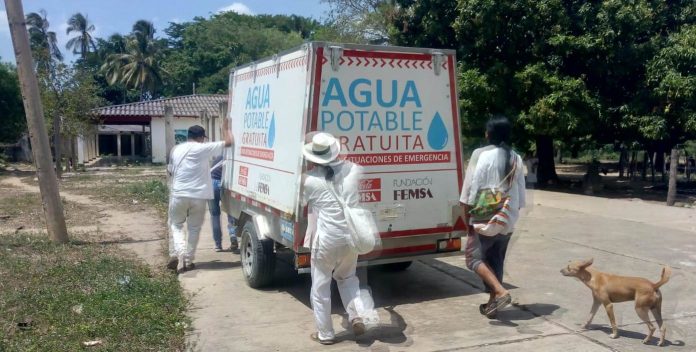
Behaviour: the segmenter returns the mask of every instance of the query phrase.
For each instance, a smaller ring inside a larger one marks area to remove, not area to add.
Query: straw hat
[[[329,133],[325,133],[321,132],[313,136],[311,143],[308,143],[303,146],[303,155],[307,160],[320,165],[324,165],[328,164],[337,158],[340,152],[340,145],[337,139]]]

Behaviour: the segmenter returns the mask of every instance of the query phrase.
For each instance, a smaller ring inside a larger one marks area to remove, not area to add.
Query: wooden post
[[[210,128],[208,133],[210,137],[210,141],[216,141],[216,125],[215,121],[217,120],[215,115],[211,115],[209,116],[210,120]]]
[[[38,82],[33,70],[34,64],[31,54],[23,9],[21,0],[4,0],[17,63],[17,69],[30,138],[33,151],[48,234],[54,242],[65,243],[69,241],[57,179],[53,166],[49,141],[45,124],[43,109],[39,94]]]
[[[136,133],[132,132],[130,134],[130,140],[131,150],[131,154],[130,152],[131,157],[134,157],[135,155],[135,134]]]
[[[207,115],[206,110],[201,110],[199,113],[199,115],[202,127],[206,130],[206,134],[210,133],[209,132],[208,126],[208,119]]]
[[[117,156],[120,157],[122,156],[122,144],[121,133],[122,132],[118,131],[117,138]]]
[[[165,136],[166,158],[166,163],[169,164],[170,158],[170,154],[175,144],[173,125],[173,108],[169,105],[165,105],[164,115],[165,121]],[[152,129],[151,132],[152,135]]]
[[[219,109],[218,113],[220,124],[220,129],[222,125],[222,123],[227,117],[228,103],[225,101],[221,102],[219,102]],[[220,134],[221,136],[223,135],[221,134]]]

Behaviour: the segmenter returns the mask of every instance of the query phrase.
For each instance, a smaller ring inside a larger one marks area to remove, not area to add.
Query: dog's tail
[[[668,266],[664,266],[661,273],[661,277],[659,281],[653,284],[654,289],[657,289],[668,282],[670,278],[672,271],[672,269]]]

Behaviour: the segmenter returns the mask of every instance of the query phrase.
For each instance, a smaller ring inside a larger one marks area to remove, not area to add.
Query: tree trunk
[[[54,148],[55,168],[57,177],[60,178],[62,175],[62,158],[60,128],[60,117],[55,116],[53,122],[53,136]]]
[[[677,192],[677,177],[678,151],[676,147],[671,148],[670,160],[669,181],[667,197],[667,205],[672,206],[675,204]]]
[[[656,174],[655,162],[657,157],[657,153],[655,152],[654,151],[651,155],[650,161],[651,167],[651,174],[652,182],[654,185],[655,181],[655,172]]]
[[[560,147],[555,151],[556,158],[555,156],[555,163],[559,163],[560,165],[563,161],[562,150]]]
[[[630,166],[629,173],[629,180],[633,180],[637,167],[637,151],[632,151],[631,156]]]
[[[648,155],[648,151],[644,151],[643,156],[643,162],[641,176],[643,181],[645,181],[647,177],[647,173]]]
[[[539,161],[538,170],[538,182],[539,186],[545,186],[550,181],[557,181],[558,177],[555,170],[553,140],[551,136],[537,136],[536,141],[537,157]]]
[[[625,149],[621,146],[620,153],[620,157],[618,167],[619,175],[619,179],[623,179],[624,177],[624,173],[625,165],[627,157],[627,153]]]
[[[661,173],[662,177],[662,181],[664,182],[664,173],[665,161],[664,154],[662,151],[658,151],[654,160],[656,170]]]

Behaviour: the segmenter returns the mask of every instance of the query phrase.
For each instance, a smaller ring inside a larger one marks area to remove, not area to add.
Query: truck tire
[[[269,239],[259,239],[252,222],[248,220],[243,227],[242,232],[240,246],[240,259],[242,267],[242,271],[248,285],[253,288],[260,288],[269,285],[273,279],[275,268],[275,254],[273,250],[274,242]]]
[[[406,262],[401,262],[385,264],[381,265],[382,270],[390,272],[398,272],[407,270],[411,265],[414,262],[410,261],[404,261]]]

